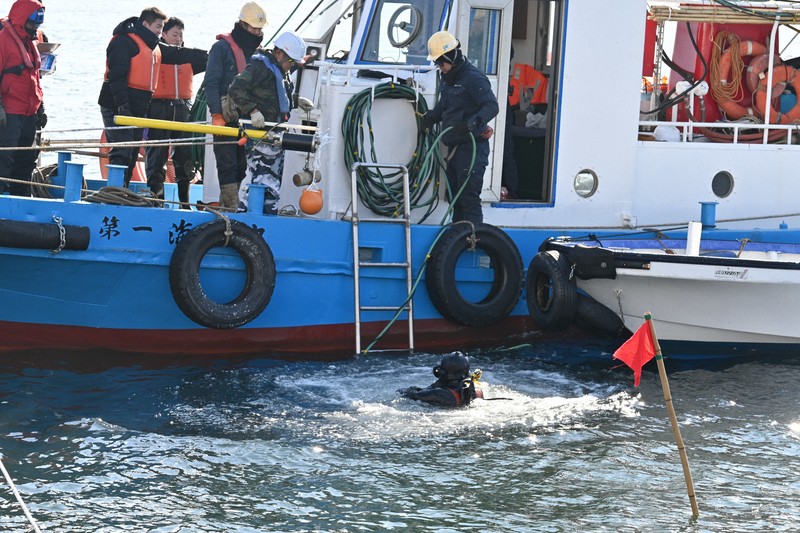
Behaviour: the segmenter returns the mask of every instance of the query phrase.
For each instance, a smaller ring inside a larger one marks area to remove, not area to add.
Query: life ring
[[[570,325],[576,313],[577,303],[577,289],[574,276],[570,276],[571,267],[565,256],[555,249],[537,253],[530,262],[525,284],[527,302],[530,316],[541,329],[548,331],[557,331],[565,328]]]
[[[732,70],[733,56],[734,51],[738,51],[739,57],[748,57],[761,55],[767,52],[766,47],[762,44],[752,41],[741,41],[737,50],[735,46],[731,46],[721,55],[718,67],[719,77],[718,82],[723,85],[729,85],[732,80],[730,79]],[[732,99],[719,97],[716,101],[719,108],[723,110],[728,118],[736,120],[745,116],[752,116],[756,115],[756,111],[751,107],[744,107]]]
[[[797,95],[800,95],[800,79],[795,68],[785,65],[773,68],[772,81],[772,95],[780,95],[783,90],[781,86],[790,85]],[[770,112],[770,124],[791,124],[800,121],[800,99],[794,107],[786,113],[782,113],[772,104]],[[767,78],[763,78],[759,83],[756,91],[754,94],[756,107],[762,116],[766,116],[767,82]]]
[[[465,326],[480,327],[491,325],[505,318],[513,310],[520,298],[523,281],[523,263],[517,247],[507,234],[497,227],[487,224],[475,224],[476,246],[489,256],[489,267],[493,272],[493,284],[487,295],[477,302],[468,301],[462,294],[456,275],[456,268],[460,257],[470,246],[470,240],[473,234],[472,225],[464,223],[457,223],[449,228],[436,243],[430,254],[430,258],[426,268],[426,283],[432,303],[443,316]]]
[[[765,78],[768,67],[769,59],[769,53],[764,53],[755,56],[751,59],[745,71],[745,79],[747,87],[751,93],[755,92],[760,81]],[[778,66],[782,64],[781,58],[776,54],[774,58],[773,66]]]
[[[102,147],[98,149],[100,155],[99,160],[101,176],[103,179],[107,179],[108,171],[107,165],[109,161],[108,157],[110,152],[110,147]],[[138,182],[147,182],[144,162],[138,160],[133,170],[131,181]],[[100,142],[102,144],[108,143],[105,131],[103,131],[101,135]],[[144,155],[144,146],[137,153],[137,159],[139,155]]]
[[[271,300],[276,280],[276,269],[273,255],[269,247],[257,230],[238,221],[217,219],[199,226],[183,236],[176,246],[171,258],[169,270],[170,288],[175,302],[188,318],[205,327],[219,329],[231,329],[247,324],[261,314]],[[240,255],[246,270],[245,286],[240,294],[229,303],[219,303],[210,298],[201,286],[200,269],[202,260],[212,248],[228,246]],[[226,224],[230,224],[231,235],[226,237]]]

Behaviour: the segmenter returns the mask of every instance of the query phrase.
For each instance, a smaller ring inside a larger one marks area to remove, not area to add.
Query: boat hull
[[[275,287],[267,308],[248,324],[231,329],[203,327],[189,319],[177,305],[171,289],[170,263],[179,236],[217,218],[213,213],[0,197],[0,218],[52,223],[54,213],[66,223],[88,226],[91,240],[87,250],[49,250],[0,247],[0,351],[38,350],[93,351],[100,350],[158,355],[178,354],[231,355],[282,355],[292,358],[323,358],[351,356],[355,353],[355,321],[352,226],[350,222],[240,213],[229,217],[261,231],[273,254],[276,268]],[[414,340],[416,349],[448,350],[517,344],[540,334],[529,317],[522,297],[509,318],[485,327],[465,327],[446,318],[432,305],[424,279],[423,264],[442,227],[414,225],[412,229],[412,270],[417,286],[414,297]],[[242,258],[232,250],[215,247],[203,258],[199,277],[204,290],[217,302],[234,300],[245,284],[246,270]],[[400,306],[408,295],[404,268],[361,268],[361,305]],[[401,262],[405,254],[403,227],[398,225],[360,223],[359,255],[364,262]],[[376,349],[409,349],[408,320],[402,312],[378,344],[369,346],[396,314],[389,311],[363,311],[361,346]],[[494,279],[487,256],[477,253],[458,262],[459,289],[467,300],[479,301],[490,289]],[[526,264],[539,242],[548,236],[544,230],[510,230]]]
[[[651,313],[655,322],[659,338],[665,346],[681,353],[744,355],[757,351],[800,352],[800,339],[792,316],[800,294],[800,264],[794,261],[739,259],[732,257],[690,257],[679,255],[655,255],[615,250],[616,278],[578,280],[578,287],[605,306],[621,314],[627,328],[633,332],[643,323],[645,313]],[[727,251],[722,255],[734,255]]]

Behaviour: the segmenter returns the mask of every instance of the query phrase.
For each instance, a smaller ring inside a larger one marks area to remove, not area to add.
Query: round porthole
[[[720,171],[715,174],[712,180],[712,190],[715,195],[720,198],[724,198],[728,196],[732,193],[734,185],[733,175],[727,171]]]
[[[574,188],[577,194],[582,197],[590,197],[596,192],[598,185],[598,179],[597,175],[593,170],[587,169],[583,169],[576,174],[574,181]]]

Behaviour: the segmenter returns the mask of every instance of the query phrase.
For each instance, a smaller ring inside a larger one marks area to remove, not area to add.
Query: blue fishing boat
[[[63,153],[52,177],[54,198],[0,196],[0,351],[46,349],[163,354],[280,354],[288,358],[341,357],[368,349],[392,348],[438,350],[510,344],[563,333],[573,316],[550,324],[529,308],[531,283],[525,272],[544,241],[554,237],[611,236],[648,239],[669,228],[677,236],[712,205],[714,221],[706,224],[701,236],[800,244],[796,198],[800,196],[800,153],[793,116],[798,105],[788,73],[793,68],[782,30],[799,16],[795,3],[698,0],[628,0],[614,7],[594,0],[366,1],[362,4],[334,0],[297,10],[285,24],[301,33],[316,60],[296,75],[297,92],[314,106],[293,116],[289,126],[261,134],[287,150],[279,216],[264,215],[252,200],[250,211],[241,213],[135,205],[118,190],[100,190],[120,183],[121,169],[111,169],[106,180],[84,179],[81,155]],[[420,116],[437,102],[438,73],[427,57],[427,38],[445,28],[457,36],[469,61],[486,74],[500,102],[482,194],[484,224],[451,223],[436,133],[423,133]],[[731,87],[734,69],[746,79],[753,46],[740,43],[759,43],[766,58],[751,87]],[[209,163],[201,193],[206,204],[215,198]],[[320,209],[302,209],[302,195],[314,193],[323,201]],[[507,171],[516,165],[516,183]]]

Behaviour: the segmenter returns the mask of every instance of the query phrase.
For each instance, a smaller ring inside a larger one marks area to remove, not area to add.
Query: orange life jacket
[[[156,88],[158,81],[156,74],[160,69],[161,61],[161,51],[158,46],[151,50],[143,40],[137,35],[133,33],[125,34],[137,44],[139,51],[137,55],[131,58],[128,76],[128,86],[129,88],[152,92]],[[107,64],[104,80],[108,81],[108,66]],[[119,37],[115,36],[111,39]]]
[[[521,64],[517,63],[514,66],[510,82],[512,89],[509,99],[509,103],[512,107],[521,103],[521,95],[525,94],[526,105],[546,103],[548,79],[541,72],[526,64]]]
[[[245,58],[244,53],[240,46],[235,41],[230,33],[218,34],[217,39],[225,40],[232,50],[236,63],[237,69],[237,73],[241,73],[245,68],[247,64],[247,58]]]
[[[193,79],[194,73],[191,64],[173,65],[161,64],[159,71],[157,84],[153,92],[153,99],[176,99],[187,100],[192,98],[193,92]]]

